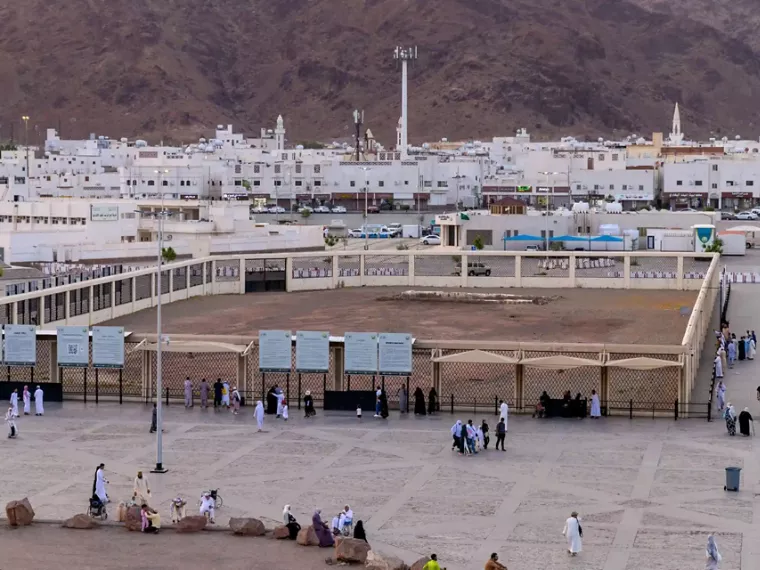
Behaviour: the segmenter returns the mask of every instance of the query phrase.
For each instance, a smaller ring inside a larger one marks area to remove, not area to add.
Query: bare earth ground
[[[3,548],[2,568],[46,570],[63,569],[92,570],[176,570],[192,568],[236,570],[267,570],[276,569],[321,570],[326,568],[324,559],[333,553],[334,549],[303,548],[289,541],[285,542],[266,538],[256,539],[237,537],[224,533],[179,534],[174,532],[164,532],[157,536],[148,536],[118,528],[103,528],[92,531],[66,530],[54,525],[38,525],[19,529],[0,528],[0,545],[14,544],[17,548]]]
[[[162,311],[164,332],[256,335],[259,329],[323,330],[338,334],[350,331],[409,332],[420,338],[435,339],[539,340],[553,342],[663,343],[680,344],[688,319],[679,312],[682,307],[692,307],[696,299],[696,291],[625,291],[619,290],[551,289],[464,289],[459,291],[510,293],[539,296],[559,296],[546,305],[511,305],[444,303],[415,301],[381,301],[377,299],[412,288],[407,287],[389,288],[384,287],[289,293],[272,293],[202,297],[166,305]],[[146,310],[109,322],[121,325],[134,332],[155,332],[155,310]]]

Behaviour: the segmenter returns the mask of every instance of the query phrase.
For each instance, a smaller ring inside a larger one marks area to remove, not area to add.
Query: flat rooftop
[[[460,292],[487,293],[510,293],[523,296],[552,297],[547,304],[509,304],[384,300],[396,294],[415,289],[408,287],[377,287],[289,293],[255,293],[244,295],[205,296],[166,305],[161,309],[164,333],[219,335],[223,334],[256,335],[260,329],[326,330],[337,336],[347,331],[408,332],[419,338],[441,340],[449,339],[604,343],[681,344],[689,313],[682,308],[693,308],[697,295],[696,291],[568,289],[455,289]],[[122,317],[105,324],[122,325],[132,332],[155,333],[155,310],[151,309]]]

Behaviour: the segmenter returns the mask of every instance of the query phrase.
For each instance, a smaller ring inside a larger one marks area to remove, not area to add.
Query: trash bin
[[[726,475],[726,484],[724,487],[724,491],[734,491],[738,492],[740,485],[740,479],[741,467],[725,467]]]

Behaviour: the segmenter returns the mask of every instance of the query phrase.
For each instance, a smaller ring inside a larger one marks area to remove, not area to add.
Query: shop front
[[[735,211],[737,212],[750,209],[754,206],[754,198],[752,192],[722,192],[722,200],[721,209],[725,211]]]
[[[704,208],[708,203],[707,201],[708,197],[707,193],[673,193],[669,192],[665,194],[669,209],[673,210],[700,209]]]

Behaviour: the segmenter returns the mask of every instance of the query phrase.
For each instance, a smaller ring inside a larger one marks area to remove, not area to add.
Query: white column
[[[407,149],[408,143],[407,136],[408,132],[407,121],[407,60],[402,58],[402,121],[401,144],[402,159],[407,157]]]

